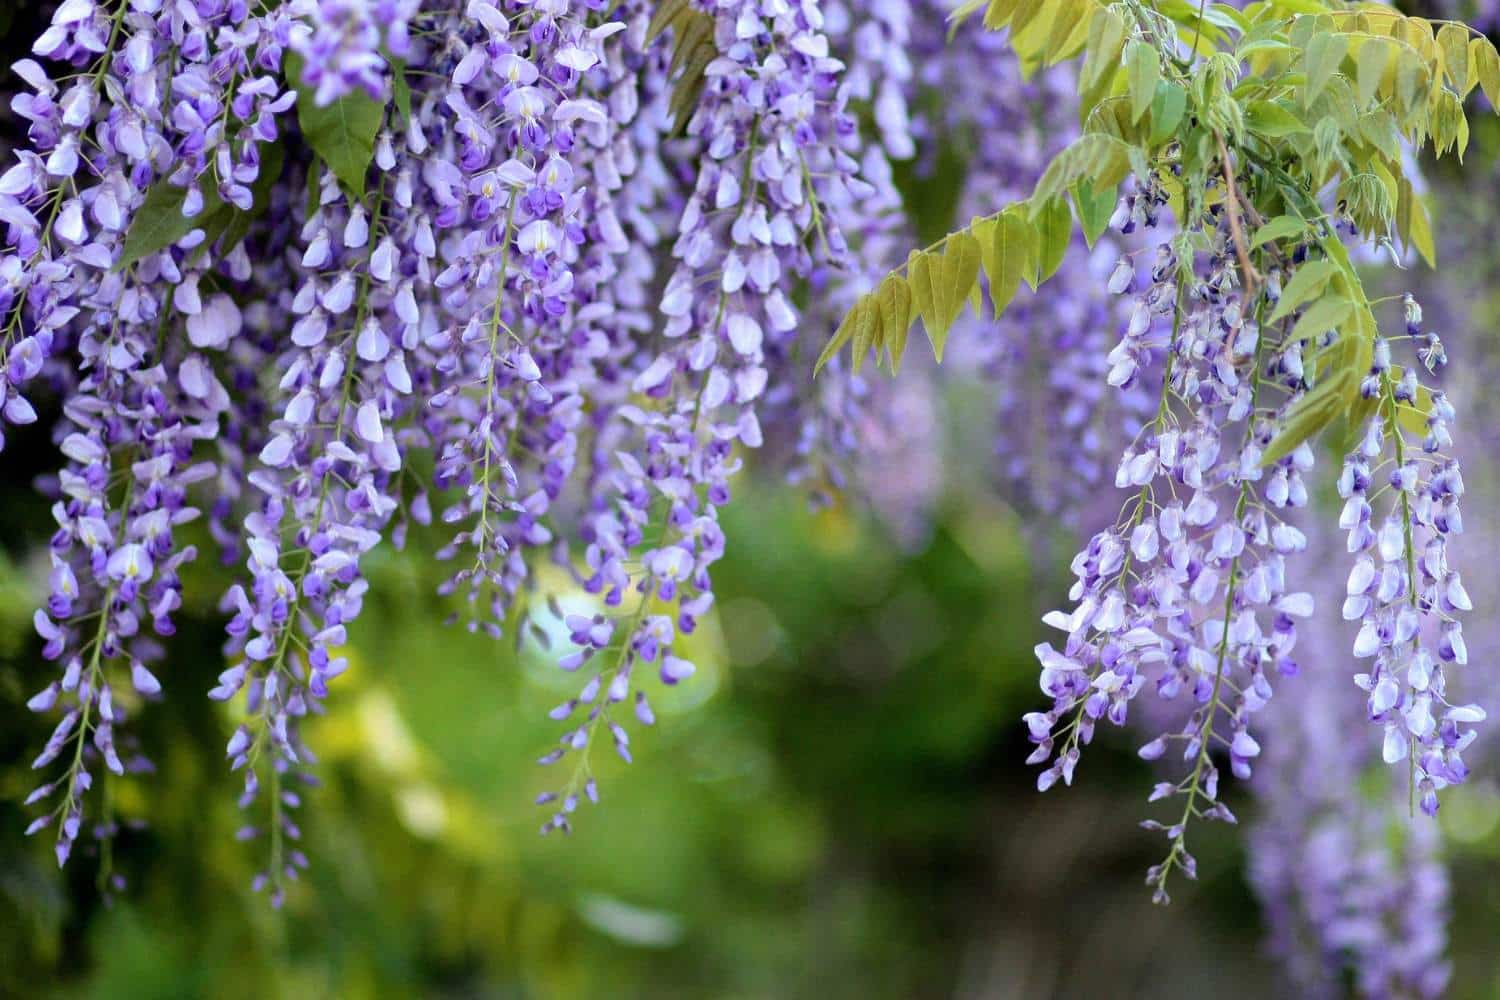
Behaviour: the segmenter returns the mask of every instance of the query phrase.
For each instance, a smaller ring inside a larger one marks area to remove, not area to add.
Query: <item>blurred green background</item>
[[[1167,911],[1152,908],[1139,880],[1158,845],[1134,826],[1149,779],[1121,739],[1110,733],[1071,793],[1037,796],[1018,717],[1035,701],[1030,649],[1037,612],[1016,521],[1005,509],[954,505],[922,552],[905,554],[875,526],[839,509],[812,515],[790,490],[741,497],[730,525],[733,552],[716,575],[722,606],[696,637],[700,674],[658,705],[659,725],[635,737],[636,765],[602,765],[603,804],[584,810],[573,837],[541,837],[531,797],[557,779],[533,763],[559,731],[544,713],[575,686],[538,656],[439,624],[446,610],[432,591],[438,574],[413,557],[383,552],[371,570],[373,595],[354,634],[351,669],[310,734],[326,783],[303,812],[313,870],[280,917],[246,887],[261,846],[235,842],[237,785],[221,762],[232,716],[198,696],[223,666],[212,600],[218,573],[203,567],[163,681],[174,697],[145,711],[137,726],[161,773],[121,784],[120,811],[151,824],[122,834],[115,865],[133,884],[110,908],[98,899],[90,857],[57,872],[45,843],[22,843],[19,798],[29,791],[28,750],[46,738],[42,719],[0,734],[0,927],[0,988],[22,995],[50,981],[60,996],[812,996],[1065,995],[1090,983],[1111,995],[1263,989],[1254,907],[1241,881],[1235,838],[1217,830],[1203,835],[1205,884]],[[36,571],[15,551],[0,572],[0,718],[24,720],[23,701],[48,672],[27,632]],[[29,535],[15,519],[45,513],[7,475],[2,538]]]
[[[1043,588],[1033,587],[1018,522],[1007,509],[950,499],[928,544],[905,553],[878,527],[842,508],[813,514],[792,490],[741,496],[730,521],[731,552],[717,576],[721,608],[699,631],[699,676],[658,703],[659,726],[635,733],[636,764],[602,763],[602,805],[584,808],[573,837],[540,836],[532,797],[557,779],[533,762],[559,731],[544,713],[572,690],[542,658],[439,624],[445,612],[424,559],[382,552],[345,674],[311,733],[325,782],[302,811],[312,870],[279,915],[247,887],[264,845],[236,843],[238,785],[221,762],[232,715],[201,697],[221,667],[219,623],[210,603],[220,572],[203,566],[163,680],[172,698],[147,708],[135,724],[160,773],[120,783],[120,812],[150,824],[121,834],[114,863],[131,885],[108,906],[94,885],[95,860],[84,854],[59,873],[46,840],[24,841],[21,799],[33,781],[25,764],[47,733],[22,705],[48,674],[28,625],[40,571],[14,548],[0,562],[0,718],[19,721],[0,733],[0,995],[22,997],[1262,997],[1279,995],[1244,877],[1239,830],[1210,824],[1196,835],[1203,882],[1179,884],[1170,908],[1152,907],[1140,877],[1159,851],[1158,839],[1136,828],[1151,779],[1124,736],[1103,730],[1075,788],[1037,795],[1019,716],[1035,704],[1032,645]],[[1500,927],[1500,902],[1487,887],[1500,841],[1488,782],[1443,814],[1485,826],[1454,842],[1460,996],[1500,995],[1492,928]],[[18,477],[0,486],[0,538],[9,543],[34,532],[46,513]],[[1241,787],[1228,800],[1241,815],[1253,811]]]

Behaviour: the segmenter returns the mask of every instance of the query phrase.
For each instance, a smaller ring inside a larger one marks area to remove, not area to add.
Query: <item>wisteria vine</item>
[[[38,757],[32,833],[52,828],[61,864],[87,824],[104,852],[115,829],[110,776],[150,770],[129,729],[132,716],[174,691],[168,654],[186,566],[207,543],[237,578],[220,597],[226,666],[208,697],[232,706],[227,764],[242,775],[243,839],[265,841],[257,884],[277,905],[308,862],[297,817],[317,759],[300,730],[323,706],[363,606],[367,554],[434,524],[455,624],[522,642],[548,617],[569,637],[552,655],[578,691],[551,712],[564,731],[540,761],[555,768],[542,830],[568,830],[581,803],[600,799],[590,754],[604,738],[629,761],[630,727],[655,721],[649,691],[694,675],[682,642],[711,611],[734,477],[753,452],[822,503],[855,484],[898,521],[932,502],[940,428],[930,401],[949,374],[916,361],[896,384],[861,370],[868,357],[898,369],[914,319],[993,390],[1002,488],[1023,509],[1091,537],[1073,559],[1068,605],[1043,619],[1064,637],[1036,646],[1047,704],[1025,717],[1041,789],[1072,783],[1100,719],[1147,733],[1140,757],[1172,766],[1152,791],[1167,852],[1147,879],[1161,902],[1172,874],[1197,871],[1187,838],[1196,820],[1235,820],[1220,793],[1220,768],[1247,779],[1263,753],[1252,719],[1303,671],[1293,653],[1314,615],[1308,537],[1322,537],[1314,475],[1334,457],[1345,545],[1349,664],[1388,763],[1404,767],[1410,811],[1437,812],[1442,788],[1463,782],[1483,708],[1448,691],[1468,657],[1459,616],[1473,606],[1447,543],[1463,529],[1454,406],[1433,380],[1447,358],[1414,298],[1369,299],[1350,256],[1363,246],[1431,257],[1432,229],[1405,163],[1426,142],[1439,154],[1467,143],[1466,95],[1500,95],[1500,55],[1461,26],[1341,4],[1166,12],[1139,2],[973,3],[955,12],[932,0],[544,0],[63,0],[17,72],[26,143],[0,178],[1,444],[55,412],[48,592],[34,623],[55,672],[28,705],[59,720]],[[959,137],[973,140],[957,204],[971,225],[901,260],[913,238],[894,164],[921,180]],[[547,579],[569,581],[568,609]]]

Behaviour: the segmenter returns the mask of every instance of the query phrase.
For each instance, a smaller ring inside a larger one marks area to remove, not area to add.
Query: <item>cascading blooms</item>
[[[173,687],[161,664],[192,543],[198,484],[213,485],[206,534],[241,578],[222,596],[228,664],[209,698],[239,704],[226,756],[244,777],[245,839],[266,838],[269,861],[256,879],[277,904],[306,861],[295,816],[316,759],[299,732],[348,663],[340,653],[368,590],[360,566],[372,547],[437,519],[451,535],[447,584],[471,629],[523,635],[551,603],[535,592],[538,561],[559,562],[600,605],[597,616],[565,616],[574,644],[557,662],[588,677],[557,719],[582,711],[547,761],[581,752],[547,828],[564,827],[581,794],[598,797],[586,752],[603,727],[628,760],[622,705],[649,724],[646,672],[671,685],[694,672],[673,646],[713,604],[710,568],[725,546],[717,515],[745,448],[758,447],[769,373],[794,370],[801,290],[852,267],[843,232],[871,186],[858,178],[857,127],[817,3],[507,3],[500,0],[300,0],[263,4],[66,0],[18,72],[31,91],[13,99],[30,141],[0,182],[6,225],[2,405],[7,428],[39,420],[37,400],[62,399],[50,594],[35,624],[60,672],[29,704],[61,719],[35,765],[52,775],[28,800],[42,809],[31,831],[56,826],[58,861],[66,860],[88,816],[105,844],[116,822],[95,780],[150,766],[130,741],[129,716]],[[766,404],[803,420],[795,391]]]
[[[1308,503],[1318,433],[1334,426],[1348,456],[1336,481],[1352,565],[1342,617],[1359,623],[1350,659],[1374,661],[1356,676],[1390,764],[1405,760],[1411,808],[1436,813],[1440,788],[1466,779],[1463,755],[1486,711],[1450,698],[1446,668],[1468,662],[1458,615],[1472,606],[1446,545],[1463,528],[1458,506],[1465,485],[1451,450],[1454,406],[1417,379],[1446,360],[1440,340],[1420,330],[1420,307],[1406,295],[1401,336],[1384,335],[1379,315],[1390,302],[1368,298],[1346,242],[1433,257],[1431,225],[1406,169],[1411,150],[1463,151],[1469,132],[1462,100],[1479,85],[1493,104],[1500,95],[1500,54],[1461,24],[1429,22],[1371,4],[1291,11],[1273,3],[1168,12],[1134,2],[974,0],[955,14],[1004,31],[1022,67],[1037,71],[1080,55],[1081,135],[1052,158],[1028,197],[921,250],[853,306],[822,355],[825,364],[850,343],[856,363],[870,352],[896,370],[918,316],[939,358],[960,312],[987,299],[1002,317],[1023,280],[1034,288],[1060,269],[1076,221],[1090,245],[1111,229],[1127,248],[1106,284],[1117,294],[1140,285],[1102,381],[1127,393],[1155,390],[1158,404],[1122,448],[1114,483],[1127,494],[1118,517],[1074,557],[1070,608],[1044,616],[1066,639],[1036,646],[1048,709],[1027,714],[1039,789],[1070,783],[1100,718],[1122,726],[1143,689],[1185,709],[1145,713],[1164,729],[1139,750],[1150,761],[1180,749],[1186,772],[1156,785],[1150,799],[1181,803],[1166,819],[1145,821],[1168,839],[1167,856],[1146,873],[1156,901],[1166,902],[1170,874],[1197,872],[1186,838],[1194,819],[1236,821],[1218,791],[1220,761],[1246,779],[1262,750],[1249,721],[1273,697],[1272,677],[1296,675],[1297,620],[1314,614],[1312,593],[1295,582],[1307,524],[1289,512]],[[1411,349],[1405,366],[1396,362],[1396,342]],[[1045,359],[1047,370],[1066,369],[1070,361]],[[1138,241],[1165,228],[1154,248]]]
[[[539,616],[558,617],[571,641],[556,657],[580,690],[551,713],[566,729],[542,762],[572,769],[540,799],[555,830],[598,791],[589,752],[604,732],[628,761],[630,720],[653,721],[648,689],[694,673],[678,642],[713,608],[712,567],[727,545],[718,517],[748,448],[765,450],[816,498],[856,481],[897,512],[931,502],[933,470],[899,456],[935,451],[929,368],[893,388],[859,370],[870,349],[895,370],[919,315],[940,361],[947,339],[994,383],[1007,488],[1025,505],[1097,531],[1074,559],[1070,606],[1045,617],[1064,637],[1037,646],[1048,705],[1026,717],[1043,788],[1071,780],[1100,719],[1152,729],[1141,756],[1175,764],[1150,797],[1167,801],[1167,856],[1147,877],[1161,901],[1173,871],[1195,872],[1186,834],[1193,819],[1235,819],[1218,794],[1221,765],[1243,779],[1263,757],[1251,720],[1301,670],[1342,671],[1293,652],[1314,611],[1301,554],[1325,520],[1346,532],[1348,659],[1389,763],[1403,762],[1412,806],[1436,812],[1439,789],[1462,781],[1482,709],[1448,693],[1468,655],[1457,616],[1471,601],[1447,552],[1464,486],[1449,438],[1455,408],[1416,374],[1445,360],[1415,305],[1368,299],[1346,243],[1431,252],[1431,226],[1406,170],[1409,150],[1463,148],[1469,91],[1500,97],[1500,57],[1485,39],[1373,5],[1292,11],[1272,3],[1163,15],[1150,5],[997,0],[945,39],[938,2],[777,0],[545,0],[297,0],[256,4],[65,0],[17,73],[30,89],[12,100],[30,142],[0,179],[5,217],[0,444],[57,409],[49,593],[35,626],[58,673],[29,703],[60,720],[35,763],[48,776],[30,798],[64,862],[88,819],[105,850],[117,821],[96,782],[151,767],[132,743],[130,717],[174,687],[164,660],[187,564],[209,540],[240,579],[222,595],[228,665],[209,697],[236,705],[226,757],[243,778],[244,839],[265,838],[269,861],[256,879],[277,904],[306,863],[295,814],[315,775],[301,720],[321,710],[368,588],[360,566],[373,547],[437,520],[456,622],[493,636],[531,636]],[[965,214],[1016,201],[889,270],[909,236],[890,160],[930,174],[937,145],[965,132],[978,138],[959,201]],[[1320,519],[1308,498],[1328,427],[1343,513]],[[565,613],[538,580],[547,561],[593,600],[593,613]],[[1398,335],[1383,335],[1381,315],[1401,309]],[[995,314],[957,320],[984,296]],[[826,340],[816,379],[808,349]]]

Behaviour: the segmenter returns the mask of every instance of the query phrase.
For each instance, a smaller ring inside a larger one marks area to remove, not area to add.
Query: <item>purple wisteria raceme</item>
[[[199,513],[186,499],[189,486],[214,474],[212,464],[195,461],[195,442],[214,438],[230,399],[213,372],[213,355],[237,333],[238,311],[223,295],[200,295],[197,282],[208,266],[187,252],[206,239],[201,228],[182,236],[180,254],[134,251],[126,235],[148,187],[176,163],[188,162],[202,136],[167,108],[167,92],[186,93],[215,54],[204,38],[211,29],[229,33],[246,15],[190,9],[177,19],[123,1],[109,7],[71,0],[57,7],[52,25],[32,48],[39,58],[85,67],[63,90],[31,59],[17,67],[36,94],[18,96],[12,107],[28,121],[31,146],[0,182],[8,227],[2,268],[13,271],[6,307],[6,419],[24,423],[34,412],[20,391],[51,358],[60,358],[56,380],[69,393],[57,435],[67,464],[57,479],[50,598],[35,620],[49,657],[62,662],[62,677],[31,700],[33,709],[65,713],[36,764],[43,768],[62,755],[66,771],[32,799],[56,792],[57,805],[31,825],[34,832],[58,818],[58,861],[66,860],[83,822],[85,796],[96,778],[150,767],[138,754],[122,758],[121,726],[140,699],[154,698],[163,686],[149,665],[161,659],[162,645],[147,635],[170,636],[182,586],[177,572],[197,551],[175,539],[175,530]],[[105,841],[116,826],[107,795],[94,831]],[[188,41],[173,49],[173,31]]]
[[[623,615],[569,619],[575,649],[561,660],[567,669],[587,669],[591,680],[553,715],[566,719],[581,707],[584,717],[543,760],[550,764],[576,751],[578,763],[564,788],[541,798],[561,805],[546,827],[565,829],[581,795],[597,796],[587,752],[601,726],[608,726],[618,754],[629,760],[628,734],[615,716],[619,706],[632,701],[637,720],[648,725],[654,718],[639,676],[649,669],[668,685],[690,676],[695,666],[673,652],[676,636],[693,630],[713,601],[709,569],[725,550],[717,510],[730,499],[728,480],[741,464],[734,446],[759,447],[764,438],[756,409],[767,384],[767,366],[791,350],[799,323],[788,289],[820,264],[844,260],[845,238],[824,206],[848,200],[856,163],[845,150],[856,133],[838,87],[842,63],[832,57],[817,3],[725,0],[710,7],[717,57],[704,66],[705,87],[685,130],[700,154],[700,166],[678,224],[673,270],[661,299],[665,344],[635,376],[630,387],[643,400],[618,409],[631,447],[617,452],[615,466],[600,478],[607,498],[593,502],[585,589],[600,596],[606,610],[625,605]]]
[[[361,608],[366,585],[360,574],[360,558],[378,543],[397,503],[389,496],[392,477],[402,468],[402,454],[392,423],[412,389],[400,349],[415,342],[415,329],[403,326],[395,304],[400,291],[395,272],[378,261],[387,236],[399,226],[401,200],[379,186],[367,205],[344,196],[330,173],[323,178],[318,206],[303,224],[305,280],[292,296],[290,342],[277,359],[282,408],[248,478],[260,495],[258,506],[246,519],[249,583],[232,587],[223,602],[230,615],[228,651],[235,660],[210,696],[223,700],[245,689],[248,720],[231,739],[227,753],[236,769],[246,768],[244,807],[253,804],[265,776],[269,801],[270,867],[261,875],[279,906],[283,881],[306,863],[299,851],[283,851],[283,838],[298,840],[301,831],[289,815],[298,797],[288,784],[311,755],[297,733],[300,720],[318,707],[329,682],[348,666],[337,652]]]
[[[1361,996],[1441,996],[1452,972],[1444,956],[1450,880],[1440,857],[1440,833],[1434,824],[1409,816],[1402,781],[1393,782],[1377,758],[1377,742],[1352,738],[1365,714],[1363,696],[1347,680],[1348,650],[1333,630],[1309,630],[1297,652],[1302,669],[1285,683],[1263,715],[1264,751],[1252,783],[1258,814],[1248,830],[1250,881],[1262,903],[1270,950],[1298,995],[1316,998],[1345,996],[1350,979]],[[1329,607],[1336,606],[1343,582],[1334,533],[1323,532],[1319,550],[1318,598]]]
[[[575,466],[584,389],[591,384],[600,344],[574,330],[583,309],[576,295],[580,259],[606,238],[617,255],[623,249],[617,223],[584,212],[599,205],[589,171],[597,156],[611,156],[615,129],[604,104],[591,94],[606,71],[606,48],[626,27],[616,20],[589,26],[585,10],[533,8],[508,21],[495,6],[474,3],[466,16],[478,16],[479,33],[454,65],[444,101],[464,125],[450,139],[448,163],[426,175],[441,208],[435,218],[440,238],[451,232],[455,251],[435,281],[446,323],[431,339],[443,377],[434,384],[433,421],[443,420],[436,481],[439,490],[460,489],[464,496],[441,514],[445,523],[462,526],[440,557],[466,559],[444,588],[463,592],[470,607],[470,626],[496,635],[529,575],[526,549],[544,547],[555,539],[546,517]],[[585,227],[592,221],[609,227],[591,238]]]
[[[1408,762],[1411,796],[1429,816],[1438,811],[1438,789],[1463,782],[1469,773],[1461,754],[1478,735],[1471,727],[1486,718],[1479,704],[1450,704],[1444,666],[1463,666],[1469,659],[1458,614],[1473,608],[1458,571],[1448,564],[1448,539],[1464,530],[1459,504],[1465,489],[1458,461],[1448,456],[1454,411],[1442,392],[1428,392],[1425,416],[1417,407],[1420,388],[1414,368],[1400,369],[1392,363],[1389,342],[1376,342],[1371,370],[1361,385],[1361,395],[1375,405],[1357,446],[1346,458],[1337,486],[1344,503],[1338,524],[1347,531],[1347,549],[1356,556],[1347,578],[1343,618],[1359,623],[1352,654],[1372,665],[1354,678],[1366,693],[1369,718],[1384,728],[1382,757],[1388,763]],[[1419,308],[1408,300],[1408,325],[1415,328],[1421,319]]]
[[[1179,799],[1182,811],[1171,822],[1146,821],[1169,840],[1168,856],[1147,877],[1159,901],[1166,901],[1166,880],[1176,868],[1193,877],[1197,865],[1186,845],[1186,829],[1194,818],[1235,821],[1219,795],[1218,752],[1224,752],[1236,777],[1248,778],[1261,747],[1249,729],[1250,716],[1271,699],[1271,675],[1292,671],[1297,619],[1312,614],[1311,596],[1288,589],[1285,558],[1306,546],[1303,533],[1283,519],[1282,511],[1307,503],[1301,477],[1314,458],[1306,443],[1263,468],[1262,458],[1285,402],[1264,400],[1261,389],[1275,382],[1295,394],[1303,385],[1298,366],[1287,362],[1296,345],[1261,321],[1279,291],[1275,275],[1248,296],[1240,286],[1227,224],[1206,228],[1214,250],[1202,263],[1171,245],[1160,246],[1149,286],[1139,294],[1112,360],[1111,384],[1128,386],[1165,351],[1159,412],[1121,456],[1115,483],[1133,491],[1115,525],[1095,535],[1073,561],[1072,611],[1051,611],[1043,620],[1068,635],[1062,648],[1040,643],[1041,685],[1053,705],[1025,718],[1036,748],[1030,761],[1049,764],[1038,777],[1038,788],[1069,782],[1100,718],[1123,726],[1132,700],[1149,685],[1165,701],[1187,700],[1186,718],[1140,748],[1146,760],[1180,752],[1186,776],[1157,784],[1150,800]],[[1134,210],[1127,202],[1117,216],[1128,224]]]

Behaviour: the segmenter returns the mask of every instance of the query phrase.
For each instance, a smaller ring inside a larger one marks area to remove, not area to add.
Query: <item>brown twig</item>
[[[1232,237],[1243,276],[1247,299],[1253,294],[1255,286],[1261,279],[1250,258],[1248,245],[1245,238],[1240,218],[1240,208],[1241,200],[1229,152],[1221,132],[1214,132],[1221,158],[1222,173],[1227,186],[1228,196],[1225,203]]]

